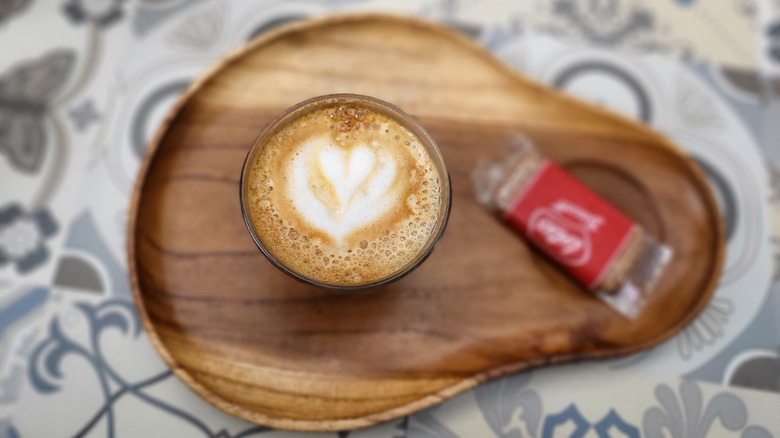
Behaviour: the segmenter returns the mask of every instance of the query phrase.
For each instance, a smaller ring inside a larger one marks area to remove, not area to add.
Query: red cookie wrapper
[[[528,140],[517,136],[507,153],[495,161],[481,161],[475,170],[473,177],[478,200],[494,212],[575,279],[603,301],[628,318],[633,319],[638,315],[672,254],[671,250],[610,204],[536,150]]]

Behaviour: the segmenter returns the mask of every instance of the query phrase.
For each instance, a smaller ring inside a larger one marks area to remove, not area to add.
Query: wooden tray
[[[128,242],[130,276],[142,320],[156,348],[178,377],[209,402],[244,419],[279,428],[306,430],[340,430],[370,425],[428,407],[491,378],[532,366],[625,354],[656,345],[684,327],[704,307],[716,286],[724,253],[723,229],[715,200],[700,170],[668,141],[640,125],[562,95],[519,76],[469,40],[436,25],[399,17],[365,15],[332,17],[284,27],[231,54],[197,82],[179,102],[149,148],[133,197]],[[415,116],[439,144],[452,176],[453,207],[449,226],[433,255],[416,271],[396,283],[365,292],[336,293],[301,284],[280,272],[258,252],[244,225],[239,208],[238,181],[244,155],[263,126],[286,107],[312,96],[351,91],[391,101]],[[476,203],[469,175],[477,160],[503,144],[511,132],[523,131],[584,181],[674,247],[677,255],[640,320],[628,322],[573,284]]]

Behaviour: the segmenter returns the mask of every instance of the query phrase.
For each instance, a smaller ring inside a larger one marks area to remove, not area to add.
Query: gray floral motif
[[[696,351],[702,350],[706,346],[712,344],[723,335],[723,328],[727,324],[729,317],[733,311],[733,303],[729,299],[721,297],[714,297],[698,318],[681,332],[677,337],[678,352],[683,359],[690,359]]]
[[[692,382],[681,382],[677,396],[669,386],[662,384],[656,387],[655,394],[660,406],[651,407],[644,413],[642,425],[643,436],[650,438],[670,436],[674,438],[706,438],[714,422],[718,419],[723,427],[730,431],[743,431],[742,437],[753,436],[771,436],[767,431],[759,426],[751,426],[744,430],[748,419],[747,411],[743,401],[735,395],[727,393],[719,393],[713,397],[704,405],[701,391],[698,385]]]
[[[0,0],[0,24],[4,21],[22,10],[30,4],[30,0]]]
[[[634,2],[618,0],[592,1],[585,2],[572,0],[556,0],[554,4],[554,12],[570,23],[583,37],[598,44],[607,45],[615,45],[632,35],[653,28],[653,17],[646,11],[637,7]]]
[[[542,402],[540,396],[533,390],[526,387],[531,377],[531,373],[522,373],[489,382],[476,388],[474,394],[480,409],[487,422],[498,437],[515,438],[520,438],[537,435],[542,415]]]
[[[53,235],[59,227],[47,209],[43,209],[30,213],[25,213],[18,204],[12,204],[0,208],[0,267],[13,263],[19,273],[26,273],[43,264],[49,258],[49,253],[44,241]]]
[[[210,7],[205,8],[186,17],[180,25],[174,30],[169,39],[172,44],[176,46],[191,49],[206,49],[214,45],[222,31],[224,25],[225,13],[225,4],[215,4]]]
[[[78,0],[68,0],[63,7],[63,11],[68,18],[73,22],[77,24],[86,23],[93,23],[101,27],[106,27],[118,21],[123,15],[122,3],[126,0],[108,0],[100,1]]]
[[[74,60],[73,52],[57,50],[36,61],[24,64],[0,78],[0,154],[5,154],[16,169],[30,174],[39,170],[45,156],[46,136],[44,121],[49,102],[67,79],[72,68]]]
[[[168,20],[179,16],[185,9],[190,8],[205,0],[173,1],[145,0],[136,3],[132,17],[131,27],[137,37],[141,37]]]
[[[691,83],[682,78],[678,78],[674,98],[680,115],[686,123],[688,125],[695,128],[712,128],[722,126],[724,122],[722,117],[715,107],[715,103],[710,97],[694,87]]]

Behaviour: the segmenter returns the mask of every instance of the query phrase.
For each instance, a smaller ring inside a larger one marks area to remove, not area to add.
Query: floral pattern
[[[5,154],[16,169],[28,173],[34,173],[41,169],[47,146],[52,147],[47,142],[46,118],[51,100],[60,90],[68,78],[74,62],[74,54],[66,50],[55,50],[37,60],[21,64],[0,78],[0,154]]]
[[[642,425],[643,435],[650,438],[670,436],[674,438],[705,438],[709,436],[712,425],[717,419],[723,427],[730,431],[739,431],[745,429],[748,419],[748,414],[744,404],[738,397],[725,392],[717,394],[704,404],[701,390],[697,384],[690,382],[681,382],[677,396],[669,386],[663,385],[658,386],[656,390],[656,397],[661,406],[651,408],[645,412]],[[751,426],[749,434],[755,437],[761,436],[772,437],[769,432],[759,426]]]
[[[105,0],[101,1],[79,0],[70,0],[63,6],[63,11],[68,18],[75,23],[92,23],[100,27],[106,27],[115,23],[122,18],[123,14],[122,6],[125,0]]]
[[[584,437],[587,433],[592,431],[598,438],[609,438],[614,436],[610,430],[614,429],[621,433],[621,436],[628,438],[638,438],[640,437],[638,428],[624,421],[615,410],[611,410],[602,418],[592,425],[580,412],[575,404],[571,404],[564,410],[559,413],[547,416],[544,423],[541,437],[546,438],[561,436],[561,430],[573,427],[574,429],[569,436],[572,438]]]
[[[243,2],[239,0],[162,1],[90,0],[0,0],[0,30],[16,39],[20,21],[34,18],[38,11],[49,7],[71,34],[52,39],[50,52],[12,54],[0,75],[0,188],[31,181],[53,196],[7,197],[0,202],[0,275],[0,303],[0,437],[37,436],[29,411],[40,408],[40,400],[70,410],[68,400],[90,396],[84,416],[67,420],[75,436],[145,436],[132,429],[145,421],[123,421],[127,416],[158,419],[170,436],[238,437],[257,436],[298,436],[244,423],[205,404],[165,369],[146,340],[131,300],[123,258],[128,189],[117,182],[120,173],[129,185],[150,135],[173,99],[227,48],[291,20],[349,8],[389,4],[391,0],[285,1]],[[596,391],[590,382],[562,387],[537,380],[546,373],[563,378],[590,368],[584,365],[521,373],[486,382],[454,400],[373,429],[339,432],[328,436],[355,438],[605,436],[707,436],[723,429],[743,438],[765,438],[780,432],[769,427],[773,421],[752,413],[758,391],[742,391],[739,386],[774,391],[754,374],[778,364],[776,358],[760,358],[741,364],[727,390],[711,383],[678,382],[677,376],[717,368],[717,361],[694,363],[712,352],[733,354],[742,344],[728,336],[745,326],[739,320],[744,303],[732,294],[719,294],[697,320],[659,354],[661,347],[628,360],[638,367],[650,362],[684,363],[685,371],[673,370],[663,382],[634,380],[630,395],[616,391],[594,409]],[[580,67],[575,76],[558,76],[568,92],[588,83],[588,78],[620,80],[629,76],[623,100],[639,99],[639,118],[661,130],[672,109],[688,131],[723,135],[735,119],[762,112],[712,78],[724,68],[675,60],[711,57],[686,34],[677,32],[656,8],[677,8],[699,19],[720,51],[736,59],[739,47],[726,47],[734,35],[722,25],[730,23],[700,1],[559,0],[519,2],[435,0],[408,7],[408,12],[441,19],[493,50],[518,46],[518,66],[548,83],[554,83],[557,57],[539,57],[540,48],[523,45],[528,39],[543,38],[550,48],[561,46]],[[653,81],[669,83],[660,94],[630,68],[622,76],[609,69],[620,48],[660,53],[692,75],[644,73]],[[765,57],[780,66],[780,20],[756,30],[767,40]],[[76,212],[61,208],[74,199],[60,183],[80,178],[83,168],[88,178]],[[141,359],[157,359],[149,368],[125,367],[118,357],[142,344]],[[726,0],[724,8],[741,16],[761,12],[750,0]],[[619,368],[605,366],[597,376],[608,378],[641,374],[629,365]],[[780,207],[780,173],[773,171],[768,202]],[[48,261],[57,268],[48,284],[33,284]],[[773,238],[776,275],[780,278],[780,237],[774,224]],[[119,52],[118,40],[142,52],[138,60]],[[82,163],[78,148],[96,151]],[[568,37],[598,48],[583,48],[566,41]],[[753,144],[738,142],[748,157]],[[611,50],[607,62],[598,56],[605,48]],[[706,159],[711,150],[701,149],[698,154]],[[633,409],[622,404],[628,398]]]
[[[697,319],[687,326],[677,338],[677,345],[680,356],[685,359],[690,359],[695,351],[699,351],[707,346],[712,344],[723,335],[724,328],[728,321],[730,315],[733,311],[733,303],[728,299],[720,297],[714,297]]]
[[[19,273],[25,273],[31,271],[45,262],[50,255],[45,241],[55,234],[58,228],[57,224],[47,209],[43,209],[30,213],[25,213],[17,203],[0,208],[0,267],[7,264],[13,264]]]
[[[149,393],[146,389],[172,377],[171,371],[166,371],[132,383],[126,378],[112,365],[103,352],[101,341],[102,336],[112,330],[117,330],[124,336],[136,338],[142,334],[142,328],[133,304],[123,300],[108,300],[96,306],[84,303],[77,304],[77,309],[86,318],[91,335],[86,345],[71,338],[64,332],[60,318],[53,319],[49,326],[48,337],[39,344],[32,353],[28,370],[29,381],[40,393],[51,394],[58,392],[61,388],[60,381],[66,378],[62,365],[66,358],[73,357],[79,358],[89,366],[99,382],[104,403],[74,436],[85,436],[102,423],[106,428],[104,436],[114,437],[116,433],[115,405],[125,396],[131,396],[189,424],[201,432],[204,437],[218,437],[222,438],[243,437],[268,431],[268,427],[258,426],[251,426],[234,435],[224,430],[213,431],[208,425],[196,417],[176,407]]]
[[[498,437],[513,438],[520,438],[526,436],[537,436],[541,420],[542,410],[541,398],[536,391],[529,389],[527,385],[531,377],[531,373],[524,373],[517,376],[507,377],[489,382],[475,389],[474,393],[481,410],[492,430]]]
[[[172,34],[169,40],[173,45],[188,49],[207,49],[216,43],[223,29],[226,13],[225,4],[215,3],[212,7],[201,10],[189,16]]]
[[[650,30],[653,26],[653,19],[650,13],[632,2],[620,1],[602,1],[580,2],[569,0],[556,0],[553,5],[556,13],[567,20],[579,33],[583,37],[600,45],[613,45],[623,40]]]

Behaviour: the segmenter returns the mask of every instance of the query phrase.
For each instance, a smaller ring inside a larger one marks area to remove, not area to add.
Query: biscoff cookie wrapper
[[[495,159],[480,161],[473,173],[473,182],[478,201],[484,205],[536,247],[546,254],[553,262],[605,303],[629,319],[635,319],[640,313],[672,255],[672,249],[660,241],[538,151],[528,139],[519,135],[511,139],[505,152]]]

